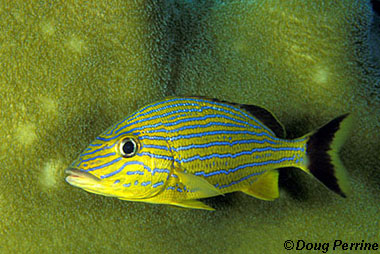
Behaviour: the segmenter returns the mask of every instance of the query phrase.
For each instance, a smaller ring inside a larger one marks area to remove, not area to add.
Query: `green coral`
[[[0,2],[0,67],[0,130],[0,253],[155,253],[205,253],[209,252],[232,253],[284,253],[283,242],[288,239],[324,242],[338,239],[349,242],[378,241],[379,226],[375,220],[378,216],[380,172],[380,124],[379,53],[375,46],[379,39],[379,18],[373,14],[369,1],[176,1],[53,1],[49,2],[5,1]],[[263,105],[275,113],[285,125],[291,138],[308,132],[341,113],[352,112],[356,118],[355,129],[341,154],[351,177],[352,192],[348,199],[341,199],[311,178],[297,171],[285,173],[280,185],[281,198],[273,202],[266,202],[238,193],[206,200],[218,210],[214,212],[177,209],[171,207],[121,201],[87,193],[64,183],[64,169],[93,138],[115,122],[147,103],[173,94],[178,95],[204,95],[237,102]]]

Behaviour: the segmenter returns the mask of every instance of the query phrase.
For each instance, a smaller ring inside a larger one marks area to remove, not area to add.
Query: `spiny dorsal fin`
[[[269,111],[259,106],[251,105],[241,104],[240,108],[244,109],[259,120],[260,121],[275,133],[277,137],[281,138],[285,138],[286,134],[285,130],[283,126],[273,114]]]
[[[283,126],[274,115],[268,110],[264,108],[259,106],[253,105],[234,103],[226,101],[213,98],[211,98],[203,96],[190,96],[193,98],[198,98],[227,104],[243,109],[256,118],[260,121],[271,130],[272,130],[277,137],[281,138],[285,138],[286,134],[285,130]]]

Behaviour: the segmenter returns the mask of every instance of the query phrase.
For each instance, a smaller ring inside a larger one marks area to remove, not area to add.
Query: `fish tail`
[[[306,156],[307,158],[305,166],[303,170],[311,174],[324,184],[325,186],[343,197],[349,192],[349,185],[346,170],[338,154],[340,149],[344,143],[348,136],[352,121],[351,117],[347,113],[334,119],[314,132],[308,135],[309,137],[307,141]]]

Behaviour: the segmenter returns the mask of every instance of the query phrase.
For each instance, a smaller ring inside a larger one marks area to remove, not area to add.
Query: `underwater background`
[[[378,13],[379,1],[355,0],[330,1],[318,0],[235,0],[95,1],[0,1],[0,253],[287,253],[322,253],[316,250],[285,251],[284,242],[302,240],[308,243],[330,243],[329,253],[354,253],[349,251],[330,250],[334,241],[380,243],[380,46],[380,19]],[[272,111],[286,127],[289,138],[295,138],[311,131],[337,116],[350,111],[356,119],[351,135],[341,151],[341,157],[348,171],[352,191],[346,199],[341,198],[301,171],[289,169],[281,170],[280,198],[271,203],[256,199],[239,192],[205,200],[217,210],[213,212],[123,201],[92,194],[71,186],[64,181],[64,170],[91,141],[108,127],[146,104],[173,95],[201,95],[239,103],[260,105]]]

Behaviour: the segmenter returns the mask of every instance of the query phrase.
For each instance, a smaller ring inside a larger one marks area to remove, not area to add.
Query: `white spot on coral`
[[[44,22],[40,24],[40,27],[43,34],[46,35],[50,36],[54,34],[55,32],[55,28],[53,24],[49,22]]]
[[[80,54],[84,53],[87,49],[86,45],[85,44],[84,40],[81,39],[75,36],[73,36],[67,43],[67,47],[72,51]]]
[[[57,101],[56,101],[51,98],[47,97],[42,97],[38,100],[40,101],[41,109],[45,112],[52,115],[57,115],[58,113],[58,105]]]
[[[231,43],[234,50],[240,54],[246,54],[247,50],[248,52],[249,47],[246,41],[239,39],[234,40],[232,43]]]
[[[328,82],[329,74],[328,68],[324,66],[317,66],[314,71],[313,80],[315,82],[319,84],[326,84]]]
[[[22,123],[18,124],[18,127],[16,128],[14,136],[16,141],[21,144],[26,145],[30,145],[37,140],[36,129],[36,128],[35,124],[28,122],[24,123]]]
[[[59,174],[60,170],[63,170],[64,166],[63,162],[61,160],[57,159],[51,159],[43,165],[42,170],[40,177],[40,181],[41,185],[45,188],[52,188],[57,187],[57,183],[59,178]]]

